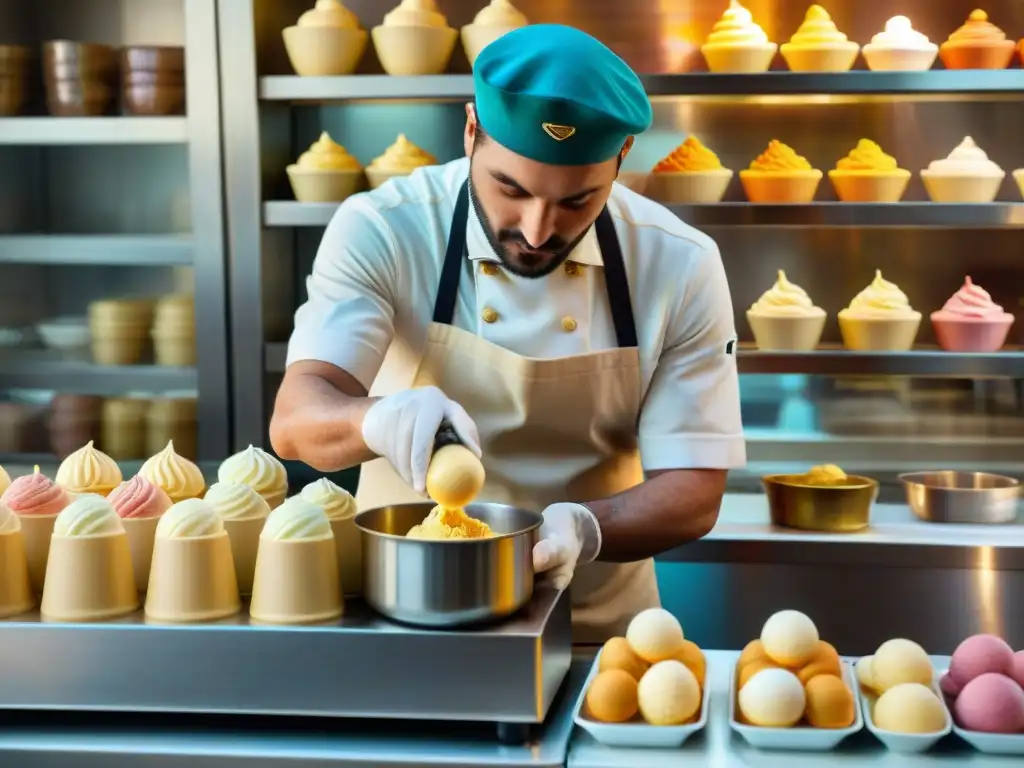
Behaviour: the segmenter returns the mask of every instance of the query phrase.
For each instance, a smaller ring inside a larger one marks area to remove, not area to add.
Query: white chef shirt
[[[639,451],[644,470],[684,468],[733,468],[745,465],[735,350],[733,308],[721,257],[714,241],[654,202],[615,183],[608,205],[619,239],[632,300],[637,333],[643,398],[638,430]],[[307,282],[308,301],[297,310],[286,361],[317,360],[345,369],[375,395],[389,394],[411,386],[432,318],[456,195],[468,175],[468,158],[425,168],[343,202],[327,226]],[[617,347],[604,281],[603,263],[593,228],[577,246],[564,266],[545,278],[525,279],[503,271],[471,206],[467,237],[468,259],[464,262],[453,324],[523,356],[543,359],[589,353]]]

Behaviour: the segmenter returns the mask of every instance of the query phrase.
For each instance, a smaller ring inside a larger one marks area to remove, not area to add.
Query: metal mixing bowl
[[[832,485],[814,485],[807,483],[805,475],[766,475],[762,479],[769,505],[771,520],[774,525],[812,531],[847,533],[862,530],[869,525],[871,506],[878,494],[878,482],[870,478],[850,475],[844,483]]]
[[[933,471],[901,474],[897,477],[904,483],[909,506],[919,519],[929,522],[979,524],[1004,524],[1013,522],[1017,517],[1020,482],[1011,477],[981,472]]]
[[[485,539],[434,541],[405,538],[408,531],[423,520],[435,506],[432,501],[375,508],[360,513],[354,520],[361,532],[365,599],[378,612],[395,620],[416,625],[443,628],[495,619],[511,615],[528,602],[533,593],[534,579],[532,552],[542,520],[540,514],[511,506],[489,503],[473,503],[464,508],[467,514],[488,524],[496,535]]]

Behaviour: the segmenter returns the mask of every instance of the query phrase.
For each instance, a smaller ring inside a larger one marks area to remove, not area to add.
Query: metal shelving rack
[[[187,145],[191,231],[187,234],[77,234],[38,232],[0,235],[0,264],[142,267],[186,266],[193,269],[198,347],[195,368],[170,368],[152,365],[102,366],[80,359],[31,351],[0,350],[0,388],[41,388],[79,394],[116,395],[131,391],[197,391],[199,460],[222,459],[230,447],[229,375],[219,87],[215,74],[218,68],[216,7],[208,0],[180,0],[186,52],[186,116],[162,117],[113,116],[81,117],[20,116],[0,118],[0,146],[49,147],[78,146]],[[83,1],[77,13],[124,12],[118,4],[99,5],[87,11],[88,1]]]

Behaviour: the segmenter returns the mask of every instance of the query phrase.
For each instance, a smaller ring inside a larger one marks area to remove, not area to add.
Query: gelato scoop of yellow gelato
[[[205,479],[202,472],[196,464],[176,453],[173,444],[171,440],[162,451],[148,459],[139,470],[139,474],[164,491],[172,501],[180,501],[200,496],[205,488]]]
[[[898,164],[895,158],[884,153],[878,144],[868,139],[860,139],[857,145],[850,151],[848,155],[837,162],[837,169],[843,171],[868,172],[886,172],[898,170]]]
[[[250,444],[246,449],[231,456],[222,462],[218,470],[218,478],[220,482],[241,483],[251,486],[270,503],[271,497],[282,496],[287,493],[288,479],[284,465],[269,453]]]
[[[855,296],[847,309],[842,311],[848,315],[866,317],[878,317],[919,316],[919,313],[912,309],[907,296],[897,285],[884,279],[880,270],[876,270],[875,277],[872,283]]]
[[[123,478],[119,467],[113,459],[94,447],[94,443],[90,440],[86,445],[66,457],[59,466],[55,479],[56,483],[72,493],[94,493],[105,496],[122,482]]]
[[[214,507],[203,499],[189,498],[174,504],[160,519],[156,531],[156,538],[167,539],[194,538],[216,535],[225,531],[224,526]]]
[[[298,20],[297,26],[304,27],[325,27],[351,29],[359,29],[359,22],[355,13],[348,9],[338,0],[317,0],[315,6],[301,15]]]
[[[409,538],[429,540],[464,539],[477,539],[488,538],[494,535],[490,527],[485,523],[469,516],[461,509],[451,509],[438,506],[433,508],[421,524],[413,526],[406,535]]]
[[[491,0],[491,2],[477,13],[473,21],[473,25],[500,27],[522,27],[528,24],[527,17],[507,0]]]
[[[333,536],[329,521],[325,512],[322,508],[299,496],[293,496],[272,512],[268,518],[261,533],[262,538],[274,540],[298,540],[315,539]]]
[[[673,151],[657,163],[653,169],[652,173],[675,172],[697,172],[722,169],[723,167],[717,154],[704,145],[697,137],[691,135]]]
[[[816,486],[826,486],[840,484],[844,483],[847,479],[847,474],[839,466],[832,464],[813,466],[804,476],[803,480],[806,484]]]
[[[825,311],[816,307],[804,289],[790,282],[786,276],[784,270],[779,270],[777,279],[772,288],[765,292],[750,308],[750,312],[760,315],[773,316],[821,316]]]
[[[301,498],[323,509],[329,520],[344,520],[354,517],[358,511],[355,499],[349,492],[337,485],[327,478],[322,478],[305,486],[300,493]]]
[[[773,173],[814,170],[807,159],[799,155],[789,146],[777,140],[772,139],[765,151],[751,162],[749,170],[754,172]]]
[[[959,44],[968,44],[985,43],[1006,40],[1005,32],[990,22],[988,15],[984,10],[977,9],[971,12],[965,24],[949,35],[948,42]]]
[[[79,496],[58,515],[54,523],[53,535],[61,537],[79,537],[108,535],[124,532],[122,520],[108,500],[96,494],[87,493]]]
[[[328,132],[323,131],[320,136],[297,160],[296,166],[308,170],[335,171],[358,171],[362,169],[358,159],[348,153],[346,149],[332,140]]]
[[[399,134],[395,142],[385,150],[383,154],[373,160],[368,167],[373,170],[394,173],[410,173],[418,167],[437,164],[436,157],[417,146],[407,139],[404,134]]]
[[[789,44],[797,47],[814,48],[848,42],[847,36],[838,30],[828,11],[816,4],[810,6],[806,13],[804,21],[792,37]]]
[[[767,35],[761,27],[753,21],[752,14],[736,0],[731,0],[729,6],[718,21],[714,25],[706,41],[705,46],[726,46],[735,47],[753,45],[763,45],[769,42]]]
[[[203,498],[204,501],[213,507],[219,517],[224,520],[243,520],[265,518],[270,512],[270,508],[266,501],[251,486],[241,483],[217,482],[210,486]]]
[[[384,15],[383,26],[424,27],[435,27],[442,28],[447,26],[446,16],[440,13],[434,0],[402,0],[399,6]]]

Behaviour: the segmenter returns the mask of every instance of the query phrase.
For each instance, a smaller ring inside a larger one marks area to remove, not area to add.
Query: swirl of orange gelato
[[[724,169],[719,157],[695,136],[689,136],[685,141],[655,165],[652,173],[679,172],[698,172]]]
[[[765,151],[751,162],[749,170],[754,172],[773,173],[814,170],[807,159],[799,155],[789,146],[777,140],[772,139]]]
[[[898,164],[895,158],[886,154],[877,143],[867,139],[861,139],[855,147],[848,154],[837,162],[836,169],[841,171],[864,172],[886,172],[898,170]]]
[[[802,48],[818,48],[849,41],[847,35],[839,31],[827,10],[817,4],[809,6],[803,22],[790,40],[790,46]]]
[[[731,0],[728,8],[714,25],[705,43],[706,46],[717,46],[738,47],[756,45],[763,45],[769,43],[768,36],[760,26],[753,21],[752,14],[736,0]]]
[[[971,45],[982,43],[998,42],[1006,39],[1006,35],[1003,31],[988,20],[988,15],[984,10],[977,9],[972,11],[964,25],[950,34],[947,42],[955,44],[964,44]]]

